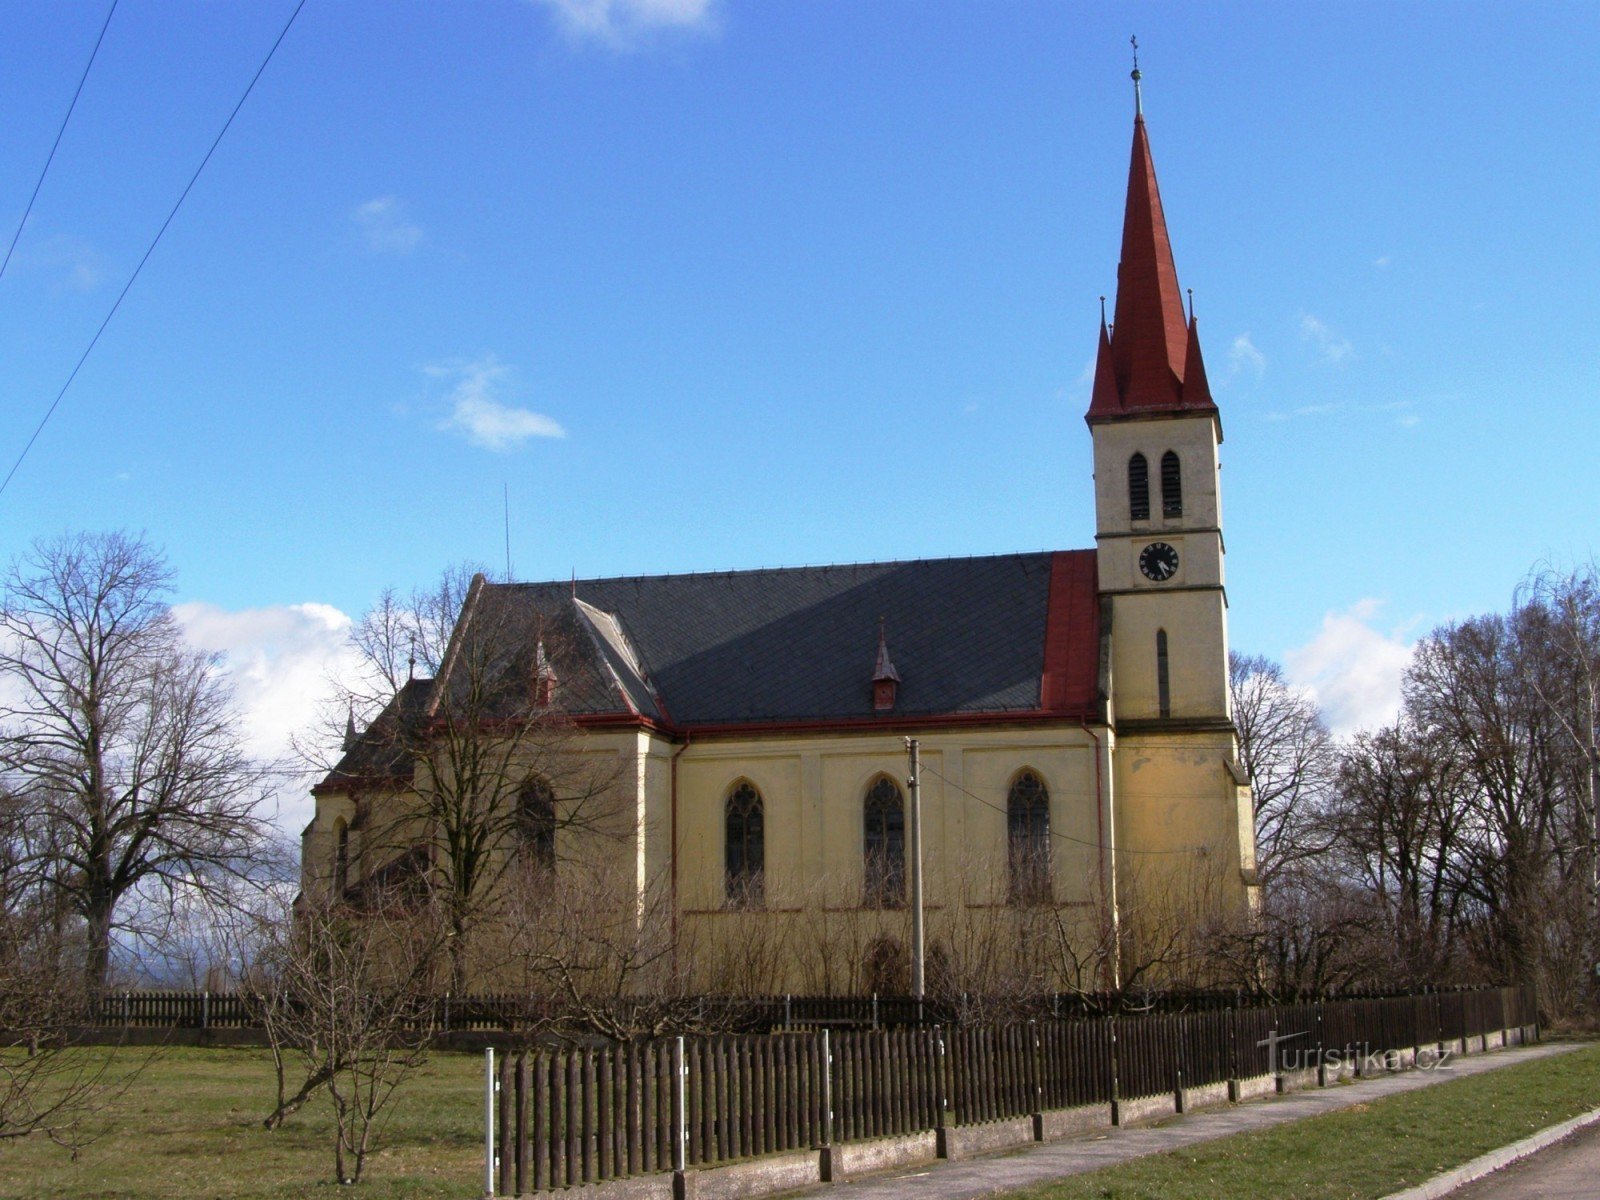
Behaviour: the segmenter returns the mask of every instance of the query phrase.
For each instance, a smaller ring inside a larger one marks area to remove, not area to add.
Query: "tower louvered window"
[[[1182,517],[1183,511],[1180,459],[1174,451],[1168,451],[1163,456],[1161,462],[1161,484],[1163,513],[1164,517]]]
[[[1147,461],[1143,453],[1135,453],[1129,461],[1128,476],[1130,515],[1131,520],[1148,520],[1150,515],[1149,479]]]
[[[726,902],[731,907],[760,907],[764,902],[764,814],[762,796],[750,782],[740,782],[729,794],[725,806],[725,876]]]
[[[524,787],[518,795],[518,830],[529,866],[541,871],[553,871],[556,864],[556,815],[554,794],[548,783],[542,780],[535,780]]]
[[[1047,904],[1052,895],[1049,816],[1049,794],[1041,778],[1031,770],[1024,770],[1017,775],[1009,790],[1007,807],[1008,829],[1008,891],[1011,904]]]
[[[890,778],[880,776],[869,789],[864,806],[864,904],[870,907],[899,907],[905,903],[905,820],[903,799],[899,787]]]

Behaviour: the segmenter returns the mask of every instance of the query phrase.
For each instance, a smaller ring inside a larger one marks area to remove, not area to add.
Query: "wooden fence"
[[[491,1174],[501,1194],[512,1195],[846,1143],[1034,1116],[1053,1110],[1105,1104],[1115,1122],[1119,1105],[1148,1097],[1175,1097],[1179,1109],[1188,1089],[1252,1079],[1353,1066],[1358,1073],[1395,1052],[1428,1053],[1487,1046],[1491,1034],[1537,1026],[1532,989],[1500,988],[1477,991],[1135,1015],[1124,1014],[965,1027],[914,1026],[872,1030],[817,1029],[524,1051],[500,1057]]]
[[[1274,998],[1233,991],[1153,993],[1059,994],[1004,998],[965,996],[928,1000],[892,995],[846,996],[683,997],[680,1025],[753,1034],[800,1028],[874,1029],[912,1026],[941,1027],[994,1024],[981,1016],[1000,1011],[1010,1020],[1054,1020],[1122,1013],[1190,1013],[1272,1007]],[[105,992],[94,1005],[88,1024],[112,1028],[249,1028],[255,1024],[248,997],[238,992],[134,990]],[[521,1032],[561,1024],[564,1013],[561,1001],[506,993],[436,996],[428,1022],[440,1031]],[[1444,1003],[1472,1004],[1472,997],[1495,994],[1490,991],[1435,993]],[[1425,997],[1350,995],[1317,999],[1347,1001],[1387,998],[1400,1006]],[[619,1013],[619,1024],[629,1024],[626,1011]]]

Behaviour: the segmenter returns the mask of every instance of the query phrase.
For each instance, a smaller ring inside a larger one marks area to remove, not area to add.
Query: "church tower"
[[[1221,419],[1208,387],[1195,320],[1184,309],[1141,110],[1135,120],[1113,323],[1102,320],[1091,402],[1086,417],[1093,438],[1099,582],[1111,633],[1111,716],[1119,736],[1143,732],[1232,732],[1227,682],[1226,606],[1218,470]]]

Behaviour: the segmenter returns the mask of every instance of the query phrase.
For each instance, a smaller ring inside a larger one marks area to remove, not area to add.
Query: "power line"
[[[1142,850],[1129,847],[1107,847],[1096,841],[1089,841],[1059,832],[1053,828],[1048,831],[1052,837],[1099,850],[1112,850],[1120,854],[1133,854],[1153,856],[1166,855],[1194,855],[1198,848],[1187,848],[1171,850]],[[935,768],[929,766],[924,762],[922,766],[924,770],[973,800],[1004,815],[1009,816],[1009,811],[976,794],[945,776]]]
[[[118,310],[236,117],[297,19],[307,0],[299,0],[293,11],[175,203],[91,339],[0,485],[0,496],[5,491]]]
[[[12,258],[22,232],[27,222],[80,96],[119,1],[113,0],[111,4],[55,138],[3,260],[0,264],[0,277],[2,277]]]

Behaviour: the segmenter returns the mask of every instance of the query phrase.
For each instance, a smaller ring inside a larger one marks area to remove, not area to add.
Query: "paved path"
[[[1451,1200],[1590,1200],[1600,1194],[1600,1125],[1591,1127],[1478,1181],[1450,1193]]]
[[[826,1189],[854,1200],[967,1200],[999,1191],[1032,1186],[1065,1176],[1096,1170],[1135,1158],[1341,1109],[1367,1101],[1574,1050],[1574,1044],[1541,1044],[1452,1059],[1449,1070],[1410,1070],[1323,1089],[1315,1088],[1246,1103],[1206,1109],[1151,1125],[1112,1130],[1044,1143],[993,1156],[919,1167],[914,1170],[805,1189],[801,1196]],[[1600,1193],[1600,1177],[1591,1174],[1591,1188],[1580,1195],[1591,1198]]]

